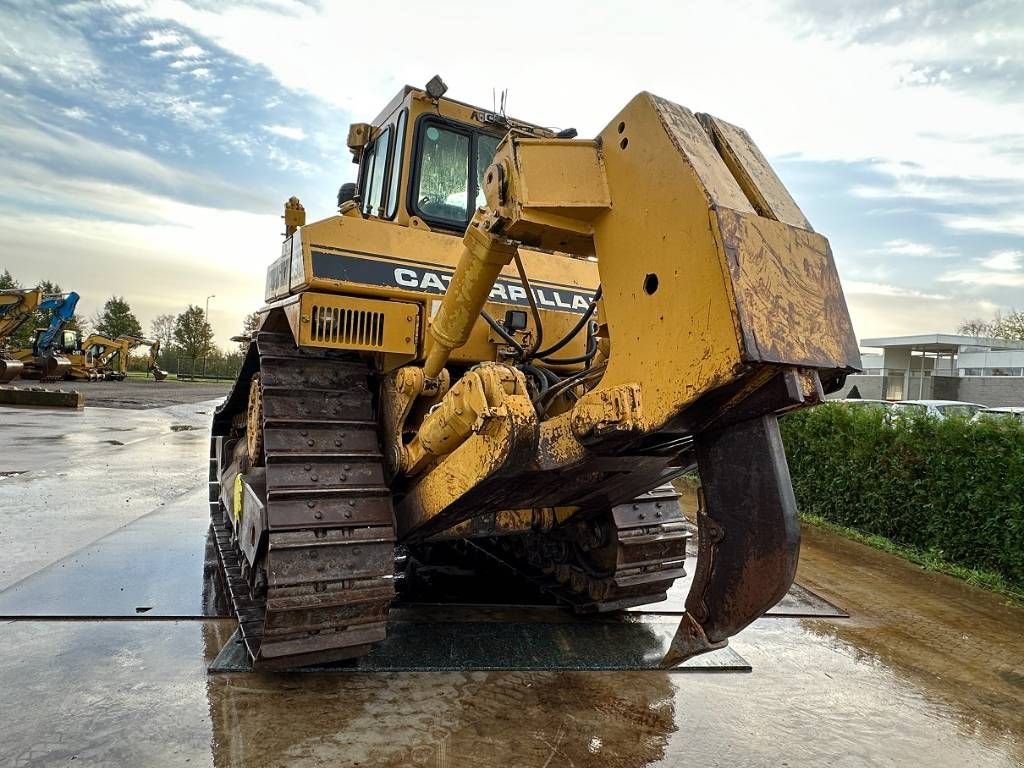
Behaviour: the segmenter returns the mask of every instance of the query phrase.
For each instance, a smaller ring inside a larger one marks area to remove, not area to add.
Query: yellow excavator
[[[127,377],[130,352],[137,347],[144,346],[149,348],[146,367],[156,381],[164,381],[168,375],[157,363],[160,347],[160,341],[127,335],[121,335],[115,339],[93,332],[83,341],[79,341],[76,348],[67,350],[71,365],[68,378],[77,380],[100,381],[122,381]]]
[[[423,88],[404,87],[372,122],[352,125],[348,137],[359,180],[340,189],[338,214],[309,224],[296,197],[285,203],[285,240],[267,272],[265,299],[240,375],[213,420],[210,460],[211,522],[222,570],[254,667],[288,667],[360,656],[386,637],[388,610],[405,567],[445,544],[491,558],[578,611],[611,611],[659,600],[683,572],[687,529],[669,481],[696,467],[701,479],[696,574],[665,666],[718,647],[776,603],[792,584],[799,551],[799,524],[777,420],[779,414],[821,402],[859,363],[858,350],[829,243],[811,225],[744,129],[648,93],[637,94],[594,139],[519,121],[447,98],[437,76]]]

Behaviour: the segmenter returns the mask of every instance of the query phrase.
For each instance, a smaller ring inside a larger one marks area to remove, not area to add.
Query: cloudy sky
[[[337,186],[354,175],[345,144],[348,122],[370,120],[404,83],[420,84],[440,72],[456,98],[490,107],[493,90],[508,89],[508,113],[542,124],[574,127],[592,136],[638,91],[647,90],[746,127],[770,159],[816,228],[830,237],[859,337],[952,330],[960,320],[1024,305],[1024,2],[797,0],[790,2],[518,2],[502,8],[492,3],[392,2],[364,7],[338,2],[174,0],[55,3],[0,1],[0,216],[0,264],[27,285],[48,278],[80,292],[88,316],[112,293],[125,295],[142,321],[210,299],[211,316],[221,345],[240,329],[242,316],[261,304],[265,266],[278,254],[281,203],[299,194],[313,219],[331,214]]]

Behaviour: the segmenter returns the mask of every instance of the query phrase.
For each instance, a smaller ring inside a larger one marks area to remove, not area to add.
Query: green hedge
[[[995,572],[1016,586],[1024,586],[1024,426],[1017,422],[985,420],[975,423],[955,418],[940,420],[924,416],[902,416],[890,421],[883,412],[870,408],[830,403],[782,418],[782,432],[799,509],[834,523],[884,537],[966,567]]]

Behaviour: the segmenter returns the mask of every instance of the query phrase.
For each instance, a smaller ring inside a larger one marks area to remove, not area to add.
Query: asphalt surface
[[[217,595],[209,586],[204,518],[208,423],[215,401],[141,410],[92,408],[76,413],[0,407],[0,690],[0,766],[102,765],[153,766],[772,766],[1020,766],[1024,760],[1024,608],[984,591],[826,533],[806,528],[797,580],[805,587],[774,616],[759,619],[729,644],[752,672],[448,671],[444,672],[209,674],[206,668],[229,639],[236,624],[218,616]],[[676,589],[667,604],[645,608],[671,615],[684,596]],[[817,595],[848,612],[824,611]],[[502,621],[501,612],[481,612],[479,620]],[[573,648],[525,649],[562,654]],[[438,642],[424,631],[421,644]]]
[[[224,397],[230,389],[230,381],[200,382],[169,380],[157,382],[152,379],[129,378],[123,381],[77,382],[14,382],[11,386],[42,387],[49,389],[75,390],[84,393],[86,406],[111,408],[144,409],[164,407],[178,404],[195,403]]]

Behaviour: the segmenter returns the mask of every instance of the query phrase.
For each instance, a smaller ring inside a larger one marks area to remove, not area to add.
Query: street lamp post
[[[211,298],[216,298],[216,295],[210,295],[206,297],[206,304],[204,314],[204,322],[209,324],[209,302]],[[208,348],[208,343],[204,348],[204,353],[203,376],[205,378],[207,370]]]

